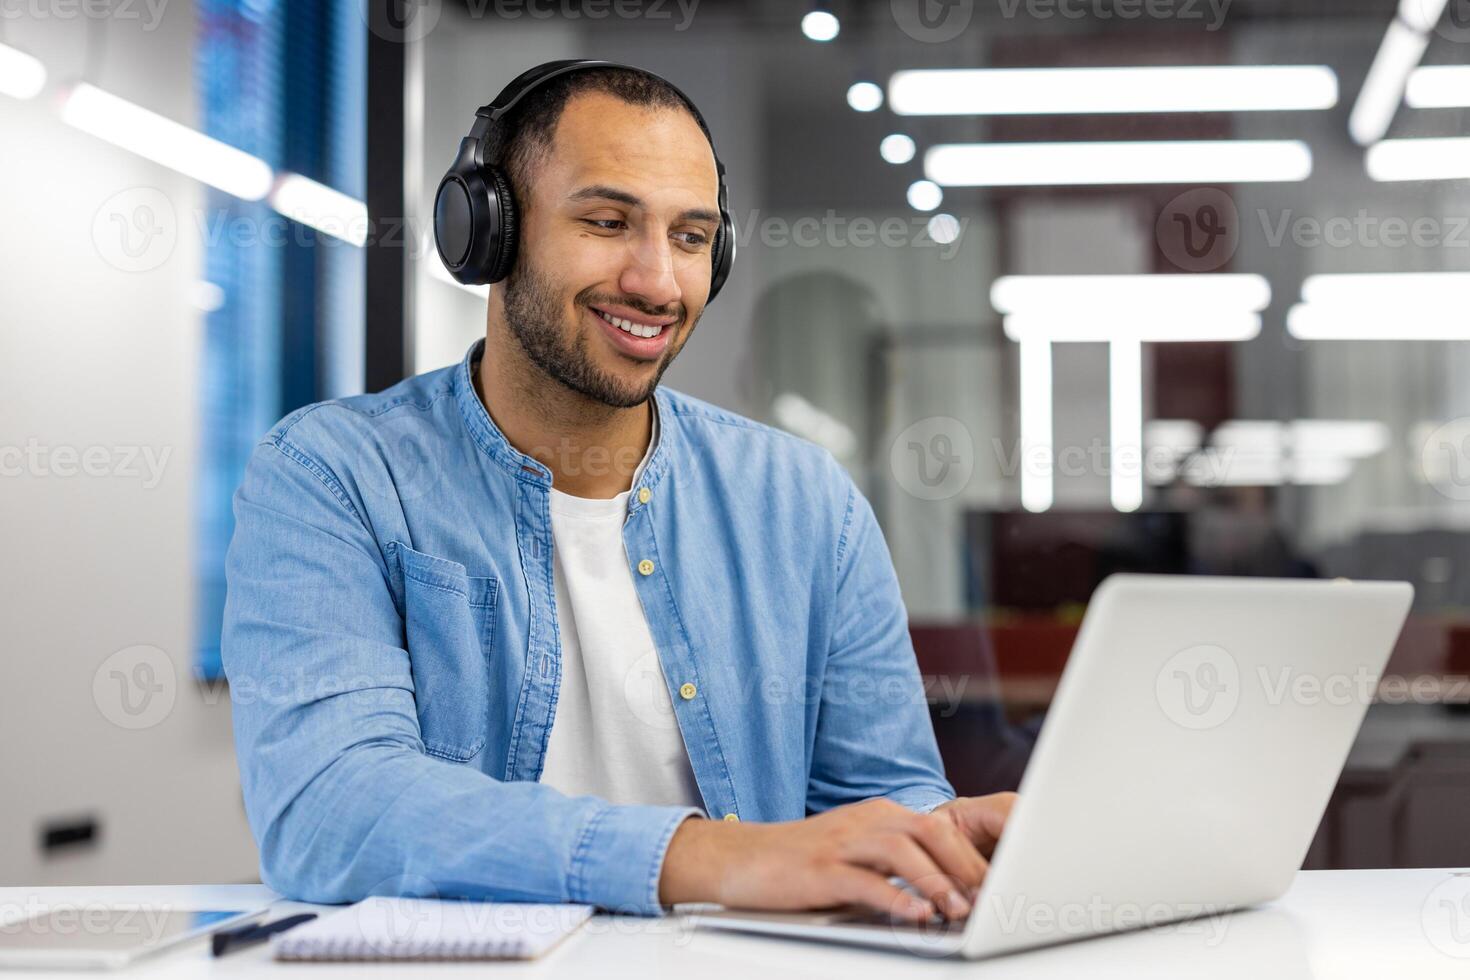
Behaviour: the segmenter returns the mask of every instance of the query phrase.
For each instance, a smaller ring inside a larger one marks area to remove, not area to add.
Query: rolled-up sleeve
[[[236,744],[248,818],[260,851],[262,881],[295,899],[332,903],[354,901],[370,894],[423,894],[520,901],[585,903],[648,915],[659,911],[658,881],[665,852],[678,823],[699,811],[679,807],[615,806],[594,797],[570,798],[535,782],[501,782],[472,767],[428,756],[421,738],[404,627],[379,543],[335,473],[283,430],[257,446],[235,500],[236,529],[227,560],[228,593],[221,646],[233,704]]]

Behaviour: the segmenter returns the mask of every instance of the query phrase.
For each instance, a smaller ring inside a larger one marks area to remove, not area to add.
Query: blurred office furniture
[[[1039,715],[1008,712],[1002,689],[989,631],[979,623],[911,623],[910,631],[931,707],[931,716],[947,776],[959,795],[980,795],[1017,789],[1039,729]]]
[[[1431,867],[1470,865],[1470,834],[1466,833],[1465,814],[1470,812],[1470,710],[1470,700],[1454,704],[1376,704],[1371,709],[1326,814],[1307,866],[1328,868]],[[1457,697],[1467,698],[1466,692],[1458,690]]]

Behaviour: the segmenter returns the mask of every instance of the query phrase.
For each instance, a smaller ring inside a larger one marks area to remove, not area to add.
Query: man
[[[258,446],[237,497],[223,651],[232,687],[244,792],[266,884],[297,898],[340,903],[382,890],[514,900],[579,902],[650,914],[674,902],[711,901],[744,908],[804,909],[858,902],[906,919],[966,915],[1012,798],[956,799],[941,770],[891,560],[871,509],[833,458],[817,447],[665,388],[658,381],[692,334],[711,290],[711,247],[720,222],[716,162],[700,121],[673,87],[633,68],[578,70],[541,85],[503,121],[493,152],[515,191],[520,237],[513,272],[490,291],[486,336],[458,366],[410,379],[380,394],[309,406],[285,418]]]

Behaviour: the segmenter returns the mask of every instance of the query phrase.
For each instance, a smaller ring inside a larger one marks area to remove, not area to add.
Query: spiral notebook
[[[582,926],[592,914],[590,906],[475,902],[401,897],[373,897],[274,937],[272,942],[274,959],[297,961],[434,960],[535,959]]]

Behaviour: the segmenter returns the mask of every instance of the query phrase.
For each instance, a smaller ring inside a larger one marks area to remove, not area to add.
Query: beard
[[[521,260],[505,281],[504,297],[505,317],[511,331],[530,360],[547,375],[567,388],[604,405],[615,408],[631,408],[646,402],[655,391],[664,372],[682,347],[672,342],[657,365],[653,378],[646,383],[630,383],[599,367],[589,349],[589,339],[585,331],[576,328],[568,338],[564,326],[564,309],[556,283]],[[683,308],[660,310],[628,297],[618,297],[610,300],[654,316],[684,313]],[[577,294],[573,304],[579,310],[597,299],[595,290],[589,288]],[[678,321],[663,329],[677,329],[682,320]]]

